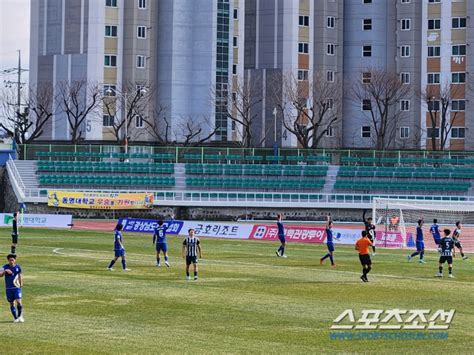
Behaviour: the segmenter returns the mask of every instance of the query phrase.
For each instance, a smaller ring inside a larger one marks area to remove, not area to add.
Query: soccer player
[[[282,222],[283,216],[280,212],[277,216],[278,237],[280,241],[281,245],[280,246],[276,251],[276,255],[279,257],[287,258],[287,256],[283,253],[285,252],[286,242],[284,226]]]
[[[467,258],[469,257],[464,255],[462,245],[461,243],[459,239],[459,238],[461,234],[461,230],[462,226],[460,221],[457,221],[456,224],[456,228],[453,234],[452,240],[453,238],[454,242],[454,245],[459,249],[462,259],[463,260],[469,259]]]
[[[435,276],[439,277],[443,277],[443,264],[447,261],[449,269],[449,278],[455,278],[452,274],[453,256],[455,256],[454,244],[454,240],[450,236],[451,231],[448,229],[444,229],[444,237],[440,241],[441,255],[439,261],[439,272]]]
[[[424,222],[422,218],[418,220],[418,225],[416,229],[416,247],[417,251],[408,256],[408,262],[410,262],[412,258],[420,254],[420,258],[419,263],[425,263],[424,259],[424,247],[423,232],[422,227]]]
[[[186,279],[189,280],[191,279],[189,272],[189,268],[192,262],[194,269],[194,280],[198,280],[198,257],[202,259],[202,252],[200,244],[200,240],[194,235],[195,231],[194,229],[188,229],[188,235],[183,242],[182,247],[182,254],[183,258],[186,258]]]
[[[372,255],[375,256],[376,254],[375,241],[376,237],[375,228],[376,228],[374,224],[372,224],[372,217],[365,218],[367,210],[365,209],[364,208],[363,216],[363,220],[365,227],[365,229],[368,235],[368,239],[371,241],[372,245],[372,251],[373,251]]]
[[[168,259],[168,255],[167,250],[168,252],[167,244],[166,233],[168,226],[163,224],[165,223],[161,220],[160,220],[157,227],[154,232],[153,239],[153,243],[156,248],[156,258],[157,262],[156,266],[159,267],[161,266],[160,261],[160,252],[162,251],[164,256],[165,264],[168,268],[170,265]]]
[[[325,256],[320,259],[320,265],[323,265],[324,260],[329,257],[331,264],[331,266],[337,266],[334,262],[333,255],[335,249],[334,246],[333,240],[332,221],[330,215],[327,216],[326,235],[326,241],[328,252]]]
[[[16,254],[16,248],[18,241],[19,234],[18,231],[18,212],[14,212],[13,216],[12,227],[12,231],[11,236],[12,240],[11,249],[11,254]]]
[[[123,271],[129,271],[129,270],[126,265],[125,250],[123,244],[123,240],[121,232],[123,228],[123,224],[118,223],[115,229],[114,240],[114,249],[115,255],[114,259],[112,259],[108,267],[108,271],[113,271],[113,266],[119,257],[121,257],[121,261],[123,269]]]
[[[22,305],[22,295],[21,288],[23,285],[23,280],[21,266],[16,264],[16,255],[12,254],[7,255],[8,264],[4,265],[0,271],[0,277],[5,276],[5,280],[6,294],[7,300],[10,304],[10,309],[12,314],[14,318],[14,323],[23,323],[24,321],[22,313],[23,308]]]
[[[360,279],[364,282],[369,282],[367,275],[371,270],[371,260],[369,252],[369,246],[373,245],[368,236],[368,232],[365,230],[361,232],[362,238],[358,239],[355,245],[355,250],[359,251],[359,257],[361,264],[363,268],[362,273],[363,273]]]
[[[438,248],[438,252],[440,249],[440,245],[441,235],[439,231],[439,226],[437,223],[437,219],[433,219],[433,223],[431,227],[430,228],[430,233],[432,234],[434,241]]]

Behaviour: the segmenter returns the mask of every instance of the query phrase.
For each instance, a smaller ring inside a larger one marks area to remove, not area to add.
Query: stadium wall
[[[4,176],[7,174],[4,174],[5,170],[4,166],[0,167],[0,212],[2,212],[4,211],[5,201],[5,197],[4,199],[5,194],[5,190],[6,186],[4,179]]]

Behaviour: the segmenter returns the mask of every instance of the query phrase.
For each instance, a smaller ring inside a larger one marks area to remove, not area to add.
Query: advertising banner
[[[124,209],[149,209],[153,208],[153,194],[149,193],[108,193],[88,192],[66,191],[60,191],[48,190],[48,206],[66,208],[91,209],[119,210]]]
[[[36,227],[59,228],[71,228],[72,220],[72,215],[62,215],[40,214],[22,214],[19,219],[19,226],[28,227]],[[12,226],[13,214],[0,214],[0,227]]]
[[[230,223],[220,222],[208,222],[188,221],[184,221],[183,232],[180,234],[187,234],[187,231],[192,228],[195,229],[195,235],[199,237],[214,237],[218,238],[241,239],[248,239],[250,234],[252,230],[252,224],[241,224],[229,222]]]
[[[121,223],[123,226],[123,232],[149,233],[153,233],[158,225],[158,220],[154,220],[133,218],[122,218],[124,219],[119,219],[118,223]],[[177,235],[181,232],[183,225],[184,221],[178,221],[174,220],[172,221],[164,221],[164,225],[168,226],[167,230],[167,234]]]
[[[376,242],[375,244],[382,247],[393,248],[402,248],[404,245],[403,237],[400,232],[394,232],[376,231]]]
[[[325,228],[317,227],[294,225],[285,225],[285,235],[288,242],[317,243],[323,243],[326,237]],[[249,239],[260,240],[278,240],[278,229],[276,224],[255,224],[250,234]]]

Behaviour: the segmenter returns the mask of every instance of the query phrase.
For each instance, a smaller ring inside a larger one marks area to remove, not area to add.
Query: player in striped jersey
[[[455,255],[454,244],[454,240],[450,237],[451,231],[448,229],[444,229],[444,237],[440,241],[439,245],[441,250],[441,255],[439,261],[439,272],[435,276],[439,277],[443,277],[443,265],[446,261],[448,263],[449,277],[454,278],[452,274],[453,262],[453,258]]]
[[[191,279],[189,272],[189,268],[192,262],[194,268],[194,280],[198,280],[198,268],[197,264],[198,262],[198,258],[202,258],[202,252],[200,244],[200,240],[194,235],[195,231],[194,229],[188,229],[188,235],[183,242],[182,247],[182,255],[186,260],[186,278],[187,280]]]
[[[462,259],[463,260],[469,259],[467,258],[469,257],[464,255],[462,245],[461,243],[459,239],[459,238],[461,234],[461,230],[462,226],[460,221],[457,221],[456,224],[456,228],[453,234],[452,240],[453,238],[454,242],[454,246],[458,248],[460,252]]]

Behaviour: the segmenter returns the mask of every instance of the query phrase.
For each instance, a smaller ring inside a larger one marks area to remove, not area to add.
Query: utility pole
[[[17,95],[16,112],[17,118],[14,124],[14,134],[13,141],[14,149],[16,146],[16,142],[18,134],[17,132],[18,128],[18,123],[21,118],[21,89],[23,84],[26,84],[21,82],[21,73],[29,70],[22,68],[21,63],[21,50],[17,50],[18,52],[18,65],[16,68],[12,68],[0,71],[1,74],[17,74],[17,81],[4,80],[5,87],[12,87],[12,85],[17,85]]]

